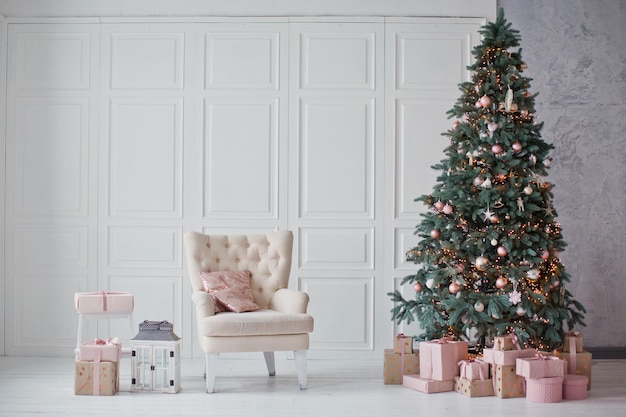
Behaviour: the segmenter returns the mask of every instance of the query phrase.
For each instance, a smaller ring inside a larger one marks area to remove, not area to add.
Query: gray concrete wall
[[[513,28],[518,29],[522,37],[522,55],[528,66],[524,74],[532,78],[531,91],[537,94],[537,117],[546,123],[542,132],[543,139],[555,145],[553,165],[547,180],[554,184],[554,202],[568,247],[561,257],[573,280],[567,287],[587,309],[587,327],[581,329],[588,347],[626,348],[626,141],[626,0],[498,0]]]

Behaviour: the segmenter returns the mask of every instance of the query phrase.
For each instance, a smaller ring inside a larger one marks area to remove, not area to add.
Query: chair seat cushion
[[[263,309],[255,311],[242,313],[226,312],[198,319],[198,330],[201,336],[246,336],[269,335],[310,333],[313,329],[313,317],[307,314],[291,314],[278,312],[270,309]]]

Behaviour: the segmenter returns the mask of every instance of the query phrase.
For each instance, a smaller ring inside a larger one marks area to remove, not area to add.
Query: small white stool
[[[131,338],[135,330],[134,327],[132,315],[132,312],[128,313],[112,313],[102,312],[100,313],[79,313],[77,340],[75,352],[77,356],[82,342],[83,342],[82,336],[84,324],[84,320],[95,319],[104,319],[108,320],[117,319],[127,319],[129,324],[130,334],[129,332]],[[130,358],[131,351],[130,347],[122,347],[122,357],[126,357]]]

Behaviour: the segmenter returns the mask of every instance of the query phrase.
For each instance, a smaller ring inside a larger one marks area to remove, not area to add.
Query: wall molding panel
[[[6,78],[6,148],[4,316],[4,354],[72,356],[77,323],[72,294],[81,291],[127,291],[135,294],[135,321],[165,319],[174,323],[176,333],[184,338],[183,356],[200,357],[181,236],[187,229],[220,234],[262,233],[290,228],[295,234],[290,287],[308,291],[316,329],[311,335],[310,358],[379,359],[396,332],[414,329],[391,323],[387,292],[400,287],[399,281],[414,269],[404,261],[404,252],[416,239],[412,232],[420,212],[413,199],[433,183],[431,168],[447,143],[439,134],[450,124],[444,113],[455,98],[456,85],[467,77],[465,68],[483,18],[301,17],[253,17],[16,19],[7,23]],[[119,336],[124,342],[134,335],[126,323],[100,321],[86,325],[86,338]],[[46,303],[51,313],[42,318],[31,306]]]

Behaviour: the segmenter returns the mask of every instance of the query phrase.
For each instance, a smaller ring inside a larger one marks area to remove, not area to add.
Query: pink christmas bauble
[[[447,204],[445,204],[442,209],[442,212],[445,214],[451,214],[453,211],[453,209],[451,205]]]
[[[492,152],[497,155],[501,153],[502,153],[503,149],[502,145],[496,143],[496,144],[493,145],[491,149],[492,149]]]
[[[517,141],[512,144],[512,149],[516,152],[520,152],[522,149],[522,144],[518,141]]]
[[[489,122],[487,126],[489,131],[493,132],[497,130],[499,126],[498,127],[498,123],[493,122]]]
[[[503,246],[499,246],[497,249],[497,252],[499,256],[506,256],[508,253],[507,249]]]
[[[480,177],[476,177],[473,181],[474,186],[478,187],[483,184],[484,180]]]
[[[451,282],[448,289],[451,294],[456,294],[460,290],[460,286],[458,283],[454,282],[452,282],[452,284]]]
[[[506,287],[508,283],[508,280],[504,277],[500,277],[496,280],[496,284],[495,284],[497,288],[502,289]]]
[[[545,260],[549,258],[550,254],[551,253],[547,250],[543,250],[541,254],[541,258]]]
[[[456,130],[458,127],[460,123],[458,120],[454,122],[452,126],[453,130]]]
[[[421,292],[423,289],[423,287],[421,283],[420,282],[416,282],[413,287],[416,293],[417,292]]]
[[[477,102],[476,100],[475,107],[477,108],[481,108],[482,106],[482,104],[479,99]]]
[[[438,200],[438,201],[434,203],[434,207],[438,210],[441,211],[443,209],[444,205],[444,203],[440,200]]]
[[[430,236],[434,239],[438,239],[440,236],[440,231],[438,229],[434,229],[430,231]]]
[[[490,105],[491,104],[491,100],[489,96],[485,95],[483,95],[479,100],[482,106],[486,107]]]

